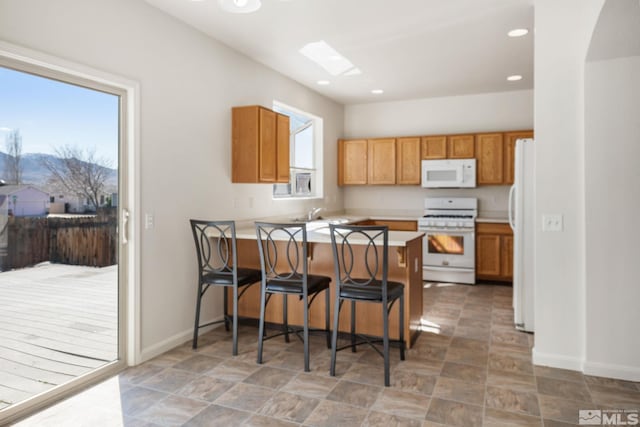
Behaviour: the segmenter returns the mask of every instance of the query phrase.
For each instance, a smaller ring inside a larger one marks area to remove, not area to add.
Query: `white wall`
[[[486,132],[500,130],[520,130],[533,128],[533,91],[528,90],[464,96],[448,97],[345,106],[345,138],[426,135],[474,132]],[[494,216],[506,216],[509,186],[491,186],[472,189],[429,190],[416,186],[380,186],[370,187],[346,186],[344,190],[345,209],[355,213],[377,212],[390,215],[422,215],[424,197],[430,196],[465,196],[478,197],[481,213]]]
[[[585,187],[584,172],[584,70],[586,55],[592,33],[604,0],[585,1],[581,0],[537,0],[535,4],[535,73],[536,193],[536,263],[535,274],[536,278],[535,307],[536,331],[533,363],[582,370],[585,351],[585,245],[584,230],[585,218],[584,201]],[[564,226],[563,232],[542,232],[540,227],[542,214],[563,214]]]
[[[586,317],[587,332],[585,373],[640,380],[640,345],[637,328],[640,323],[640,248],[640,228],[636,225],[640,208],[640,169],[638,165],[640,154],[640,56],[587,63],[585,74],[585,117],[586,127],[585,150],[586,220]]]
[[[235,105],[258,104],[270,106],[274,99],[324,118],[325,156],[325,191],[331,203],[312,203],[330,210],[342,209],[342,192],[337,187],[335,142],[343,133],[343,107],[243,56],[139,0],[0,0],[0,39],[138,81],[141,89],[141,211],[155,214],[155,229],[143,231],[141,246],[142,349],[144,355],[149,356],[188,336],[195,307],[196,285],[195,254],[188,224],[188,218],[247,219],[308,210],[312,202],[272,202],[271,185],[230,184],[230,108]],[[216,307],[205,312],[204,319],[221,315],[220,292],[205,301],[205,307]]]

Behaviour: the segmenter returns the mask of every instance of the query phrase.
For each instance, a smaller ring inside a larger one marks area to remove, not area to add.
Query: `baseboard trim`
[[[595,362],[585,362],[584,367],[584,374],[588,375],[612,378],[637,382],[640,382],[640,367],[636,367]]]
[[[147,361],[168,351],[192,339],[193,335],[193,329],[190,329],[180,332],[160,342],[143,349],[141,352],[140,363]],[[199,330],[199,336],[223,325],[223,323],[208,326]],[[224,315],[211,320],[202,321],[202,324],[223,320]]]
[[[532,352],[533,365],[538,365],[570,370],[578,371],[582,372],[584,369],[584,360],[577,358],[563,355],[539,352],[534,348]]]

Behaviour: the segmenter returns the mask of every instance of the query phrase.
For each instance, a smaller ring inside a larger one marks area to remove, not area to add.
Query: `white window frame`
[[[298,196],[293,194],[277,196],[272,195],[272,200],[303,200],[324,199],[323,150],[324,141],[323,136],[323,118],[284,103],[279,101],[274,100],[273,105],[276,110],[284,110],[289,111],[298,115],[307,117],[312,120],[313,130],[313,149],[312,153],[313,169],[297,168],[291,165],[294,154],[294,135],[290,135],[290,141],[289,145],[290,151],[290,183],[292,187],[295,185],[294,178],[296,170],[301,172],[312,171],[312,194],[308,196]]]

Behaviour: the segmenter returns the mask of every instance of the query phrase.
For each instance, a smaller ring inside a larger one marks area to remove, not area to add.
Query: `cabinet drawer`
[[[512,235],[513,233],[511,228],[509,224],[503,223],[476,223],[476,234],[505,234]]]

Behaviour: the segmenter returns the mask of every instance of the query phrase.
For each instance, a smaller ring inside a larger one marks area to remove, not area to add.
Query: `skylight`
[[[312,42],[307,44],[299,50],[300,53],[326,70],[331,76],[336,76],[344,74],[348,72],[352,72],[352,74],[357,74],[359,71],[351,62],[323,40]],[[358,70],[354,72],[353,70]]]

